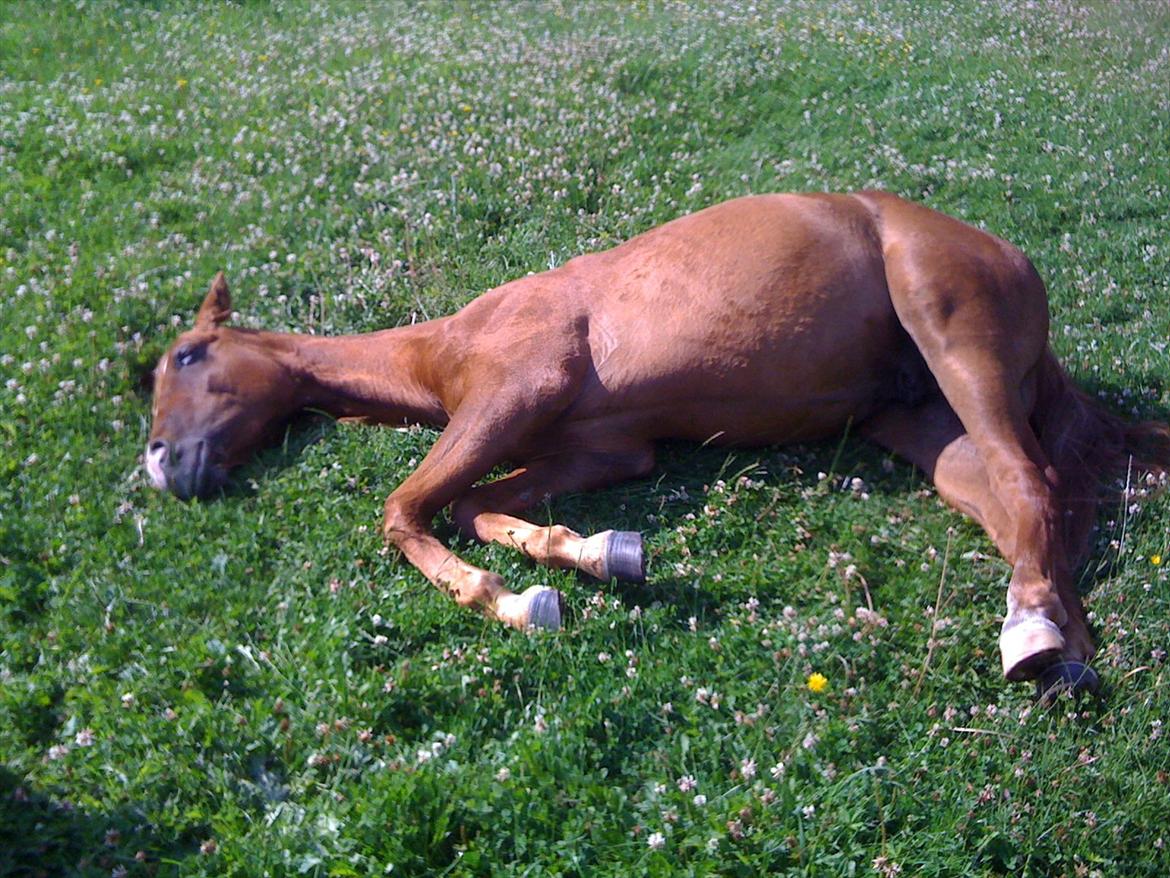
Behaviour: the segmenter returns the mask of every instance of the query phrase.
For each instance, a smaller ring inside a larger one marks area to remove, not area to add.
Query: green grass
[[[287,2],[269,4],[7,3],[0,7],[0,818],[0,875],[863,875],[1164,876],[1170,868],[1167,642],[1170,638],[1169,544],[1170,504],[1158,497],[1103,509],[1097,549],[1083,576],[1108,690],[1103,704],[1035,706],[1028,687],[1002,683],[994,644],[1008,570],[979,528],[944,508],[919,474],[859,442],[734,452],[670,445],[654,478],[555,503],[535,515],[591,532],[611,527],[643,530],[652,559],[646,587],[598,586],[439,530],[472,562],[504,574],[515,589],[546,583],[566,592],[573,617],[558,635],[518,635],[459,610],[379,542],[380,502],[424,454],[436,435],[307,422],[242,472],[221,501],[186,505],[151,491],[139,466],[150,418],[142,374],[192,315],[215,269],[226,269],[244,326],[354,332],[448,313],[483,290],[733,195],[774,190],[889,188],[999,233],[1028,251],[1050,285],[1053,345],[1080,382],[1126,414],[1164,418],[1170,410],[1170,59],[1170,14],[1164,4],[880,3],[386,5]],[[830,681],[819,695],[804,684],[813,671]]]

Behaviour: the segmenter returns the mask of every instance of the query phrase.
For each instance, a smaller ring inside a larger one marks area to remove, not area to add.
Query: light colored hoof
[[[634,583],[643,583],[645,579],[645,561],[641,534],[637,532],[610,531],[606,540],[603,569],[604,573],[603,579],[607,580],[611,578]]]
[[[1004,621],[999,640],[1003,670],[1006,680],[1017,681],[1037,678],[1044,669],[1058,661],[1065,646],[1065,640],[1058,626],[1048,618],[1037,612],[1016,611],[1010,614]]]
[[[528,610],[527,627],[555,631],[561,628],[564,603],[562,594],[556,589],[540,586],[534,586],[524,592],[523,596],[527,603]]]

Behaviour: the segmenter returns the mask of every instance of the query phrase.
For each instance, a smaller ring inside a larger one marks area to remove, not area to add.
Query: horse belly
[[[658,438],[678,438],[732,444],[757,444],[818,439],[838,433],[850,422],[861,422],[896,396],[896,364],[881,362],[874,347],[866,347],[867,339],[859,339],[853,349],[787,352],[798,356],[769,356],[742,363],[742,372],[716,373],[686,370],[687,379],[678,383],[675,392],[664,392],[660,382],[630,393],[627,398],[632,410],[644,412],[643,425]]]

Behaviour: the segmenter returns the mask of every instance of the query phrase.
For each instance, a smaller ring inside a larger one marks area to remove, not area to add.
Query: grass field
[[[3,3],[0,10],[0,875],[684,875],[1165,876],[1170,869],[1168,500],[1132,498],[1104,509],[1095,553],[1081,579],[1099,638],[1105,701],[1037,707],[1030,688],[1001,681],[995,644],[1008,570],[978,527],[945,509],[919,473],[856,441],[735,452],[671,445],[654,478],[555,503],[535,515],[582,530],[641,529],[650,552],[650,581],[642,588],[597,585],[441,531],[469,561],[505,574],[514,588],[551,584],[566,592],[573,614],[562,633],[523,636],[458,609],[379,541],[381,501],[427,451],[435,432],[368,430],[310,420],[240,473],[222,500],[186,505],[151,490],[140,466],[151,404],[142,377],[194,311],[215,269],[228,272],[241,325],[326,332],[370,330],[448,313],[483,290],[731,196],[777,190],[888,188],[991,230],[1024,248],[1050,285],[1053,346],[1084,387],[1138,418],[1170,415],[1170,8],[1163,3],[843,2],[388,5],[282,0],[272,3]]]

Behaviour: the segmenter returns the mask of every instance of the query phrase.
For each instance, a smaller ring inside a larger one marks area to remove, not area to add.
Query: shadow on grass
[[[337,421],[326,414],[314,411],[306,411],[295,416],[281,433],[282,438],[280,442],[257,453],[249,462],[234,470],[220,492],[220,498],[250,497],[256,494],[254,484],[272,477],[298,461],[306,449],[332,436],[337,431]]]
[[[0,874],[22,878],[48,878],[61,875],[108,876],[121,867],[130,870],[142,863],[157,865],[161,861],[175,862],[196,853],[202,840],[211,836],[209,827],[193,827],[177,837],[165,837],[150,826],[142,812],[126,807],[104,814],[78,805],[39,789],[7,768],[0,766]]]
[[[655,556],[655,545],[663,543],[663,536],[688,521],[703,521],[703,507],[709,500],[707,487],[722,479],[732,483],[741,473],[763,481],[769,487],[815,488],[820,472],[839,479],[845,474],[863,477],[869,493],[891,503],[929,481],[913,467],[888,452],[851,434],[818,443],[733,449],[680,442],[659,443],[657,468],[651,477],[592,492],[565,495],[527,514],[534,521],[564,524],[586,535],[608,529],[642,532],[647,550],[648,581],[643,584],[602,584],[637,606],[656,602],[674,608],[679,620],[721,612],[723,599],[716,589],[700,588],[678,576]],[[308,447],[334,436],[338,422],[321,413],[309,412],[296,417],[284,431],[282,443],[265,450],[236,472],[221,493],[225,499],[254,495],[254,485],[296,463]],[[1082,593],[1087,593],[1111,563],[1097,547],[1077,575]],[[1080,386],[1096,399],[1127,401],[1117,383],[1083,380]],[[724,553],[738,552],[754,538],[751,530],[722,535]],[[457,551],[462,537],[449,522],[438,521],[437,536]],[[1129,398],[1141,413],[1129,418],[1165,418],[1166,412],[1152,411],[1143,397]]]

